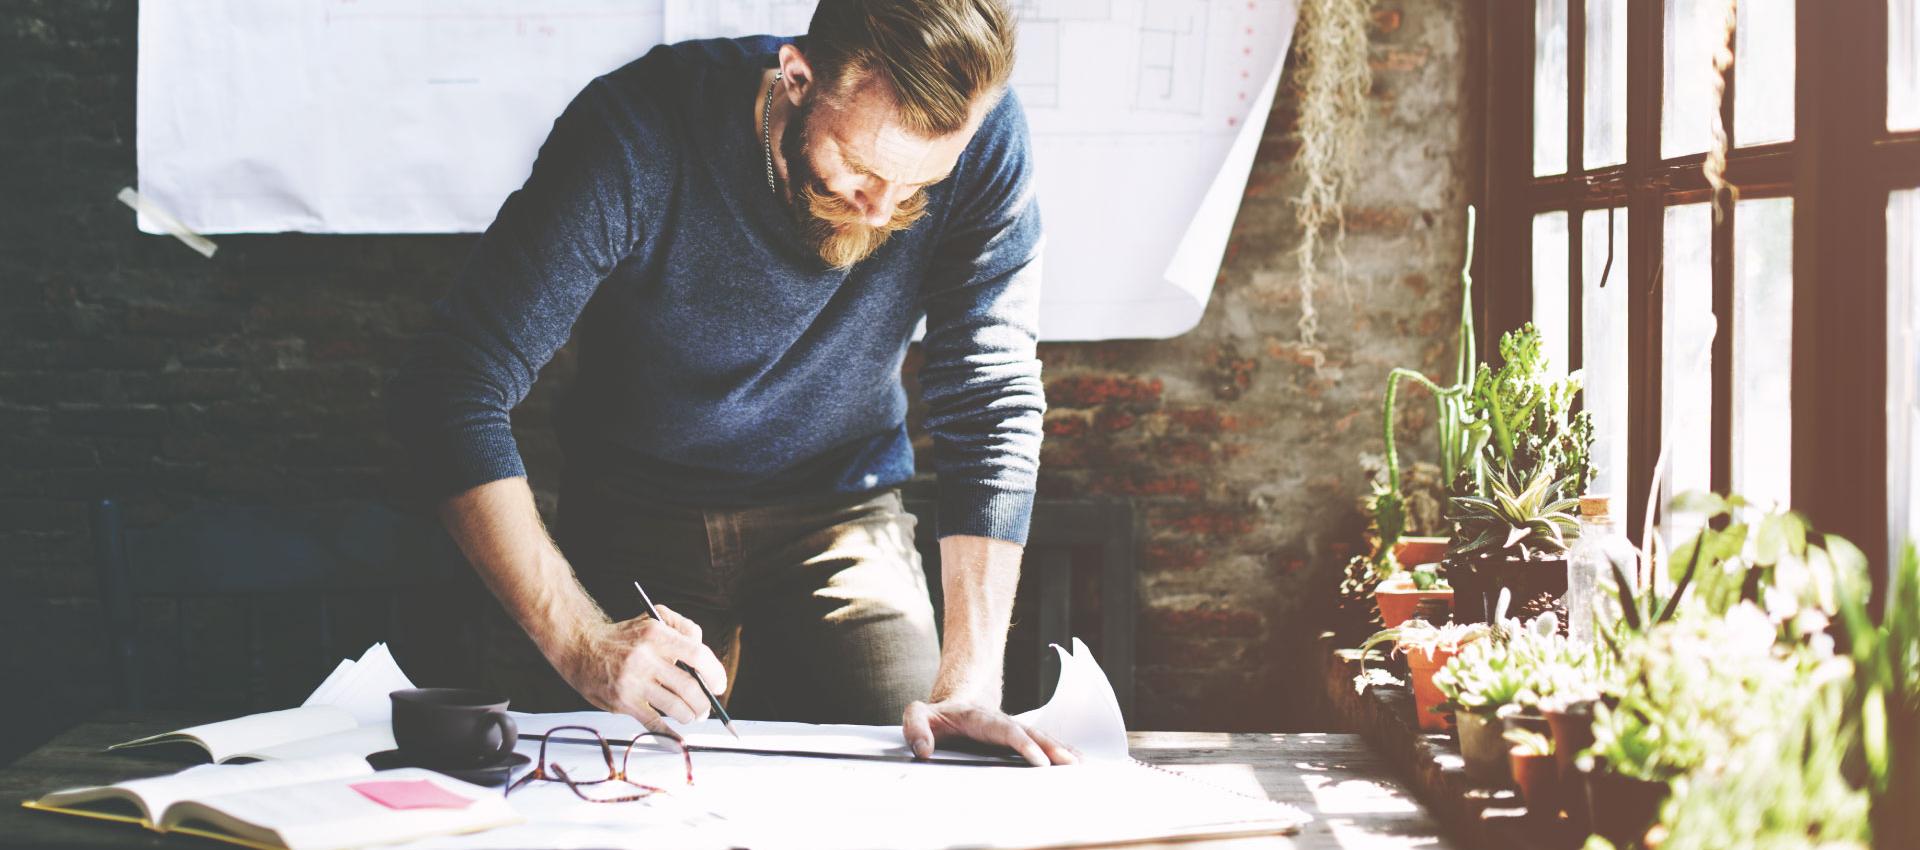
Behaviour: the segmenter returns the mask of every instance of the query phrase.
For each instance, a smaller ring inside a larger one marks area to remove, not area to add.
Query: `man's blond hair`
[[[1014,64],[1014,18],[1001,0],[820,0],[812,19],[803,50],[828,99],[848,94],[864,82],[876,80],[887,87],[898,103],[905,126],[926,136],[951,134],[967,126],[974,105],[982,96],[995,95],[1006,86]]]

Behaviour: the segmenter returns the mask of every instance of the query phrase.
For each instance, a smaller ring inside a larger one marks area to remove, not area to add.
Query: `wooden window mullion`
[[[1854,541],[1878,566],[1889,563],[1887,514],[1888,490],[1886,206],[1889,176],[1876,169],[1875,143],[1885,136],[1887,5],[1883,2],[1833,3],[1826,0],[1797,0],[1796,187],[1794,223],[1792,461],[1792,501],[1818,528]],[[1876,607],[1884,594],[1885,569],[1876,569]]]
[[[1714,491],[1724,493],[1732,491],[1734,416],[1733,408],[1735,369],[1734,357],[1737,316],[1734,307],[1734,230],[1736,214],[1734,198],[1730,196],[1719,199],[1723,211],[1714,217],[1711,241],[1712,310],[1716,320],[1716,329],[1711,348],[1711,395],[1710,486]],[[1736,53],[1736,65],[1727,71],[1719,117],[1726,134],[1729,156],[1739,142],[1735,132],[1735,92],[1738,57]]]
[[[1661,340],[1660,280],[1663,255],[1664,209],[1663,187],[1653,182],[1658,170],[1661,114],[1664,16],[1660,0],[1628,0],[1627,45],[1627,160],[1624,172],[1629,212],[1629,237],[1627,270],[1629,347],[1628,521],[1628,532],[1637,540],[1649,508],[1658,509],[1646,501],[1662,439],[1660,426]]]
[[[1585,86],[1586,74],[1586,0],[1569,0],[1568,17],[1568,111],[1569,121],[1567,155],[1569,180],[1584,185]],[[1584,367],[1583,344],[1584,212],[1586,208],[1583,193],[1574,193],[1568,205],[1568,270],[1567,363],[1562,364],[1569,372]]]

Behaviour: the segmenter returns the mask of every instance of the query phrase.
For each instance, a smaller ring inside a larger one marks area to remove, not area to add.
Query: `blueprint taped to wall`
[[[803,33],[814,0],[147,0],[140,8],[137,126],[139,192],[199,233],[462,233],[484,231],[506,196],[522,184],[554,118],[590,78],[627,64],[661,41],[753,33]],[[1169,337],[1193,327],[1205,308],[1258,146],[1296,19],[1297,0],[1009,0],[1021,22],[1015,83],[1033,130],[1037,176],[1047,232],[1041,327],[1046,340]],[[142,231],[166,232],[142,215]]]

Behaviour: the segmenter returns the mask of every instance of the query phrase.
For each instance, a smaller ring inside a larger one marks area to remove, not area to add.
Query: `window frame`
[[[1796,0],[1795,134],[1791,141],[1742,148],[1734,135],[1725,174],[1743,199],[1794,197],[1791,505],[1825,530],[1857,543],[1875,564],[1890,564],[1887,450],[1887,207],[1892,190],[1920,187],[1920,131],[1888,132],[1887,3]],[[1497,337],[1532,318],[1532,220],[1538,212],[1568,211],[1569,370],[1581,366],[1583,214],[1623,206],[1629,213],[1626,256],[1614,266],[1615,279],[1627,286],[1628,358],[1628,527],[1637,538],[1660,441],[1664,224],[1666,207],[1712,199],[1701,169],[1705,154],[1660,157],[1666,0],[1626,0],[1626,162],[1593,170],[1584,167],[1587,0],[1567,0],[1567,173],[1533,177],[1535,7],[1490,3],[1479,11],[1482,60],[1475,92],[1482,108],[1479,193],[1484,212],[1476,253],[1474,312],[1483,332],[1481,356],[1492,357]],[[1733,231],[1737,205],[1730,202],[1714,225],[1712,243],[1713,305],[1719,328],[1713,343],[1712,482],[1725,491],[1732,476],[1734,335]],[[1738,56],[1721,107],[1723,124],[1734,134]],[[1876,601],[1883,594],[1885,575],[1876,569]]]

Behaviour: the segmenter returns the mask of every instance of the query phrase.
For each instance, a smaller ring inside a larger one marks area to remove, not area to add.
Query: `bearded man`
[[[1010,746],[1035,764],[1072,761],[1072,751],[1001,711],[1002,656],[1033,497],[1044,405],[1035,350],[1041,238],[1024,113],[1007,86],[1014,58],[1014,19],[999,0],[822,0],[805,36],[701,40],[665,46],[588,84],[556,120],[525,185],[507,199],[388,392],[391,423],[458,545],[551,670],[585,701],[659,727],[661,714],[685,723],[707,716],[709,704],[683,661],[745,718],[902,725],[908,745],[921,757],[948,738]],[[565,462],[554,538],[541,524],[508,416],[570,334],[579,336],[578,375],[556,422]],[[899,487],[915,470],[899,367],[924,318],[923,392],[937,481],[945,638],[940,640]],[[642,615],[636,579],[662,602],[660,621]],[[514,686],[520,706],[541,707],[529,688]]]

